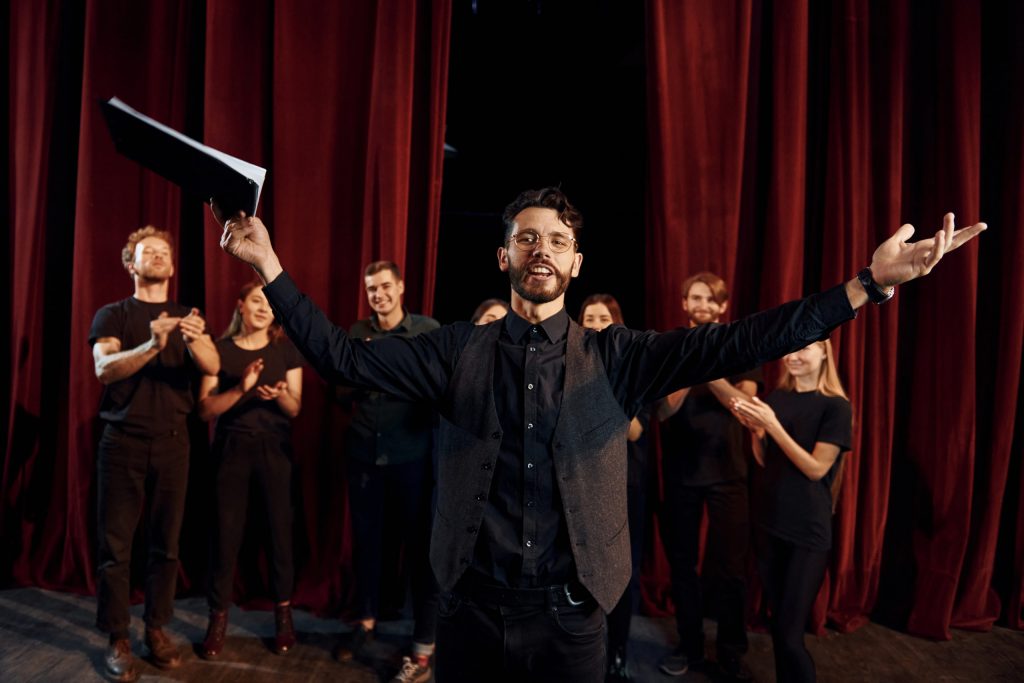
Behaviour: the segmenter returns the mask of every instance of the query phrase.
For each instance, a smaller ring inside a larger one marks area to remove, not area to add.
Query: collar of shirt
[[[371,313],[369,320],[370,325],[373,330],[377,332],[387,332],[392,333],[396,332],[407,331],[411,323],[410,314],[403,306],[403,318],[395,327],[388,330],[383,330],[379,325],[378,313]]]
[[[559,312],[537,324],[533,324],[511,311],[505,316],[505,330],[513,342],[518,343],[522,342],[532,329],[536,328],[537,331],[546,337],[548,341],[555,343],[564,339],[567,333],[569,318],[563,307]]]

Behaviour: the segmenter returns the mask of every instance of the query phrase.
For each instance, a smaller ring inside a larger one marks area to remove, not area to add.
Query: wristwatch
[[[884,288],[874,281],[870,267],[866,267],[857,274],[857,279],[863,287],[870,301],[875,304],[881,304],[890,300],[894,295],[895,291],[895,287]]]

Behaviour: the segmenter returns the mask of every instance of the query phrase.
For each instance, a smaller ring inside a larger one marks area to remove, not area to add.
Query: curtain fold
[[[1003,500],[1019,509],[1019,495],[1009,481],[1016,423],[1021,351],[1020,276],[1007,264],[1022,257],[1019,169],[1019,95],[1004,98],[1017,107],[983,109],[984,87],[1015,89],[1006,61],[1019,66],[1019,49],[1001,45],[1021,24],[1019,11],[951,0],[926,9],[908,2],[846,0],[830,3],[783,2],[687,3],[648,0],[649,187],[648,284],[651,318],[657,327],[680,323],[678,283],[696,270],[713,270],[732,285],[731,318],[846,280],[870,261],[872,250],[903,222],[914,221],[921,239],[935,234],[945,211],[954,211],[961,226],[983,219],[1000,228],[1000,238],[990,233],[950,257],[926,280],[901,287],[893,303],[868,308],[833,335],[842,376],[854,406],[854,445],[836,517],[833,556],[808,627],[820,633],[827,622],[841,630],[854,630],[872,614],[929,638],[948,639],[950,627],[989,628],[1000,615],[1000,594],[1011,602],[1006,621],[1019,626],[1022,530]],[[661,611],[666,586],[651,579],[667,575],[659,555],[651,555],[645,585],[646,608]],[[994,583],[996,554],[1014,559],[1001,587]],[[777,366],[767,367],[769,387],[779,375]],[[982,47],[991,41],[1002,46],[989,56]],[[759,600],[753,575],[751,615]],[[995,304],[989,303],[988,289],[999,289]],[[997,184],[985,196],[982,180]],[[983,129],[994,142],[983,146]]]

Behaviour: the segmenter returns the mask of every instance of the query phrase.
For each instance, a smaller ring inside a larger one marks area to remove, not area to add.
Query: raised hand
[[[166,347],[169,334],[178,327],[182,318],[169,316],[166,311],[160,313],[157,319],[150,321],[151,341],[154,348],[161,351]]]
[[[260,375],[264,368],[264,360],[260,357],[247,365],[243,372],[239,385],[243,392],[249,392],[256,384]],[[257,394],[260,392],[257,389]]]
[[[912,225],[908,224],[903,225],[887,240],[880,245],[874,253],[870,267],[874,281],[884,287],[898,285],[928,274],[945,254],[956,249],[987,229],[986,223],[978,223],[963,229],[955,230],[953,213],[948,213],[944,216],[942,229],[932,238],[911,243],[907,241],[912,237],[915,231]]]
[[[205,334],[205,320],[201,317],[199,309],[193,307],[188,315],[180,319],[179,326],[181,330],[183,338],[186,344],[190,344]]]
[[[283,270],[274,251],[267,228],[259,218],[247,216],[242,211],[227,217],[215,202],[211,202],[211,209],[216,219],[224,228],[220,241],[221,250],[253,266],[264,282],[270,282]]]

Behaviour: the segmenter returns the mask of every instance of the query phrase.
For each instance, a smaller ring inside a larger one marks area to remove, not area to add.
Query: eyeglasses
[[[525,231],[514,234],[507,240],[512,243],[521,251],[530,251],[536,248],[542,240],[547,242],[548,246],[553,253],[564,253],[576,244],[578,248],[578,241],[562,233],[554,233],[547,235],[541,235],[532,231]]]

